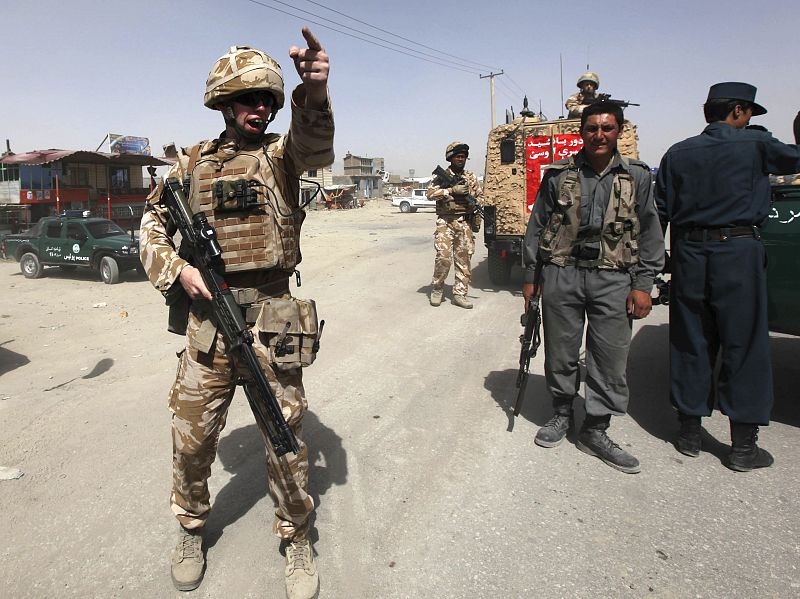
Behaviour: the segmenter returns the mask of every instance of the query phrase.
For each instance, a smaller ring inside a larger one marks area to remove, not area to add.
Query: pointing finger
[[[303,27],[302,34],[306,41],[309,49],[318,51],[323,49],[322,48],[321,44],[308,27]]]

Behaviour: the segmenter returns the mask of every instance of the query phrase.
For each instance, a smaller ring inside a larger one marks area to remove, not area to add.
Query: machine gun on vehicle
[[[284,418],[279,404],[269,385],[253,347],[254,337],[244,319],[241,307],[236,301],[222,274],[222,251],[216,237],[216,231],[202,211],[192,215],[182,185],[177,178],[167,178],[159,201],[168,209],[172,222],[182,236],[181,255],[200,271],[204,283],[212,295],[211,303],[214,319],[221,329],[230,350],[235,353],[249,374],[249,378],[237,380],[237,384],[242,385],[254,416],[266,432],[277,456],[281,456],[289,452],[297,453],[299,449],[295,436]]]
[[[622,108],[625,108],[629,106],[640,106],[640,104],[618,99],[611,98],[610,94],[600,93],[596,95],[596,98],[591,102],[585,102],[590,103],[606,102],[614,104]]]

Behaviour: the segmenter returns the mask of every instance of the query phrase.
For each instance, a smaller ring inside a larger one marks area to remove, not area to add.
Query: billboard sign
[[[120,154],[133,154],[150,156],[151,154],[149,139],[144,137],[129,136],[114,134],[109,134],[109,141],[111,153]]]

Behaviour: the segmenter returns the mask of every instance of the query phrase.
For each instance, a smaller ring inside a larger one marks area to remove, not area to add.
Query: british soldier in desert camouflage
[[[182,150],[167,176],[190,181],[189,203],[193,212],[205,211],[222,247],[226,279],[239,303],[248,306],[245,318],[254,331],[254,347],[270,385],[299,444],[300,452],[277,457],[266,439],[269,491],[276,505],[273,532],[284,541],[287,563],[286,586],[289,599],[317,597],[319,581],[308,534],[314,502],[308,492],[308,452],[302,437],[302,418],[307,406],[299,365],[280,370],[269,360],[255,321],[266,300],[291,298],[288,279],[300,261],[299,234],[304,214],[299,202],[298,177],[303,171],[332,164],[334,125],[327,85],[329,66],[328,57],[310,30],[302,29],[308,48],[291,47],[289,54],[302,81],[286,99],[280,65],[264,52],[248,47],[233,47],[215,63],[207,79],[204,106],[222,112],[226,130],[217,138]],[[176,379],[168,397],[172,414],[173,466],[172,510],[180,524],[178,543],[171,557],[172,579],[179,591],[199,587],[206,566],[201,536],[211,508],[207,481],[238,378],[242,374],[209,314],[208,301],[211,297],[197,269],[177,254],[168,223],[168,211],[159,203],[161,184],[148,199],[141,227],[141,258],[151,283],[167,295],[178,284],[192,300],[186,332],[186,348],[181,352]],[[216,186],[243,180],[256,190],[258,202],[255,206],[232,208],[214,194]],[[292,116],[289,132],[283,136],[265,131],[285,102],[290,104]]]
[[[427,189],[427,197],[436,201],[437,220],[434,241],[436,253],[430,300],[431,305],[439,306],[443,300],[444,287],[451,265],[455,265],[455,282],[453,286],[453,304],[470,310],[473,306],[467,297],[471,275],[470,261],[475,249],[473,226],[477,229],[479,224],[478,216],[474,214],[468,198],[473,197],[479,204],[483,204],[483,192],[475,174],[464,169],[469,152],[469,147],[466,143],[455,141],[446,147],[446,160],[451,163],[446,172],[450,176],[460,180],[460,182],[447,188],[437,176],[432,180]]]

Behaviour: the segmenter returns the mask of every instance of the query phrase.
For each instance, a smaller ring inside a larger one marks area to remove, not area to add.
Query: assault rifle
[[[597,95],[595,101],[590,103],[602,102],[606,102],[614,104],[622,108],[625,108],[629,106],[640,106],[640,104],[618,99],[612,99],[609,94],[601,93]]]
[[[433,175],[438,177],[442,185],[440,186],[449,188],[459,184],[466,184],[466,179],[462,176],[451,176],[442,167],[437,165],[436,169],[432,173]],[[482,207],[472,195],[467,194],[466,197],[468,203],[471,210],[478,213],[482,217],[484,217],[484,212]]]
[[[182,184],[175,178],[167,178],[159,200],[168,209],[172,222],[180,232],[183,239],[182,247],[192,265],[200,271],[203,281],[213,296],[211,302],[214,318],[221,329],[230,350],[235,352],[250,375],[249,379],[238,379],[236,383],[242,385],[255,418],[266,432],[277,456],[281,456],[289,452],[298,453],[299,449],[295,436],[284,418],[278,402],[269,385],[253,347],[254,338],[245,321],[241,309],[220,272],[223,264],[221,259],[222,251],[217,240],[215,228],[210,225],[205,214],[201,212],[191,215]]]
[[[519,389],[513,411],[514,417],[519,415],[525,394],[531,358],[535,357],[541,342],[540,329],[541,316],[540,318],[539,296],[530,299],[526,312],[521,317],[521,324],[524,328],[524,332],[520,337],[521,346],[519,361],[520,366],[515,386]]]

